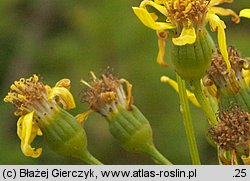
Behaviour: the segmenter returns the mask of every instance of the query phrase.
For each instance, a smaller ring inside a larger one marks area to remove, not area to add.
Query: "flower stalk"
[[[150,146],[147,151],[147,154],[151,156],[152,160],[154,160],[155,163],[162,165],[173,165],[170,161],[161,154],[155,146]]]
[[[168,165],[172,165],[172,163],[159,152],[155,146],[153,142],[152,129],[148,121],[136,106],[133,105],[131,111],[129,111],[123,108],[122,107],[118,108],[119,113],[113,113],[109,114],[106,118],[109,124],[109,129],[114,138],[119,141],[119,142],[124,149],[130,152],[140,153],[144,153],[150,156],[153,161],[158,164]]]
[[[179,88],[179,95],[181,107],[181,112],[183,116],[183,120],[187,138],[189,146],[189,150],[191,157],[193,166],[194,165],[200,165],[201,163],[200,161],[198,149],[195,137],[192,121],[189,105],[186,90],[185,81],[181,79],[181,77],[177,74],[176,74],[178,86]]]
[[[201,84],[200,80],[194,80],[190,82],[193,92],[201,107],[201,108],[208,118],[211,125],[215,126],[217,123],[217,121],[215,113],[210,105],[209,101],[205,96],[202,90]]]

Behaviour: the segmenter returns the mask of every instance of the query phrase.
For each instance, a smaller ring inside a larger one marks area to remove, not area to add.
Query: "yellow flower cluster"
[[[75,107],[75,103],[73,97],[69,91],[70,85],[70,81],[67,79],[63,79],[58,82],[55,87],[51,88],[51,87],[42,83],[37,75],[33,75],[33,76],[27,79],[22,78],[18,81],[16,81],[11,85],[9,94],[4,98],[4,102],[9,102],[15,105],[17,109],[15,115],[20,117],[17,123],[17,133],[21,141],[21,148],[24,155],[29,156],[36,158],[39,157],[42,151],[42,148],[35,149],[31,147],[31,144],[37,135],[42,136],[43,134],[40,128],[42,124],[42,120],[46,120],[46,116],[47,117],[58,111],[60,103],[62,104],[64,109],[71,109]]]
[[[156,30],[158,35],[163,35],[162,31],[163,32],[167,30],[169,34],[172,34],[172,41],[174,45],[178,46],[182,46],[188,44],[192,44],[196,41],[197,35],[204,29],[207,22],[209,23],[212,31],[218,31],[218,42],[220,50],[226,62],[228,70],[230,69],[230,64],[228,58],[226,41],[225,30],[226,26],[222,20],[220,19],[218,15],[225,16],[231,15],[234,22],[238,23],[240,20],[237,14],[233,11],[229,9],[226,9],[216,6],[222,3],[228,2],[232,2],[234,0],[143,0],[139,7],[133,7],[134,12],[144,25],[154,30]],[[159,51],[157,61],[160,65],[165,65],[164,60],[164,50],[166,37],[170,37],[165,35],[166,36],[159,36]],[[154,8],[160,13],[166,17],[164,21],[159,21],[159,19],[155,12],[151,13],[147,10],[148,5]],[[249,16],[248,11],[243,11],[240,16]]]

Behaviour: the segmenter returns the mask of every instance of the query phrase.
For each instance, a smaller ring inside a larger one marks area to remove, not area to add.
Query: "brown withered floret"
[[[226,150],[230,150],[235,149],[236,151],[237,146],[238,146],[242,144],[246,144],[247,142],[250,138],[250,116],[247,112],[243,112],[238,106],[233,106],[235,107],[230,108],[230,110],[224,111],[220,111],[219,113],[219,117],[220,121],[217,126],[214,127],[209,130],[209,132],[213,139],[222,149]]]
[[[231,72],[227,72],[227,67],[222,55],[220,51],[218,50],[213,54],[212,59],[211,67],[207,70],[207,75],[203,78],[203,82],[205,86],[210,86],[214,84],[218,89],[225,87],[229,88],[233,93],[237,93],[239,91],[241,82],[244,79],[242,70],[244,69],[245,70],[249,69],[249,59],[245,58],[241,58],[239,51],[232,46],[229,46],[227,50],[228,52],[229,60],[232,67],[232,68]]]
[[[132,86],[127,80],[123,79],[119,79],[115,76],[114,75],[110,69],[109,68],[99,77],[101,78],[96,78],[95,74],[92,72],[90,72],[92,79],[89,83],[83,80],[80,81],[88,87],[83,91],[84,97],[83,95],[84,101],[85,102],[87,102],[92,110],[100,113],[105,116],[106,116],[111,112],[118,112],[118,109],[121,107],[128,110],[131,110],[132,101],[132,97],[131,92]],[[125,87],[122,86],[125,85]]]
[[[105,73],[101,75],[100,79],[97,79],[93,78],[93,80],[89,83],[91,87],[87,87],[84,91],[84,101],[85,101],[89,104],[91,108],[95,108],[107,103],[110,102],[118,96],[116,94],[115,96],[116,90],[116,89],[120,84],[117,78],[113,76],[114,75],[107,71]],[[105,97],[102,95],[108,95],[105,93],[110,93],[110,95]],[[113,91],[113,95],[112,93]]]

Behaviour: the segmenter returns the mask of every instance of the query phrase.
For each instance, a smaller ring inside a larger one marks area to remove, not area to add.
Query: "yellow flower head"
[[[134,12],[144,25],[152,29],[156,30],[159,37],[159,50],[157,62],[164,66],[164,59],[163,61],[165,41],[170,36],[166,36],[165,30],[168,30],[168,34],[171,34],[173,44],[178,46],[182,46],[187,44],[191,44],[195,43],[198,34],[205,28],[206,22],[209,22],[212,31],[218,31],[218,43],[227,65],[229,71],[230,66],[227,55],[226,44],[226,38],[224,30],[226,27],[224,23],[217,15],[227,16],[229,15],[233,16],[232,20],[237,23],[239,22],[239,18],[237,14],[233,11],[229,9],[225,9],[220,7],[214,7],[217,5],[226,2],[231,2],[234,0],[143,0],[139,7],[133,7]],[[153,7],[166,17],[164,21],[159,21],[160,18],[154,13],[149,13],[147,7],[149,6]]]
[[[51,88],[50,86],[46,85],[41,81],[37,75],[33,75],[33,76],[27,79],[22,78],[18,81],[16,81],[11,85],[9,94],[4,98],[4,102],[10,102],[18,109],[15,111],[15,115],[20,117],[17,123],[17,133],[21,141],[21,148],[24,155],[29,156],[36,158],[39,157],[42,151],[42,148],[35,149],[31,147],[31,143],[37,135],[41,136],[43,134],[40,128],[45,124],[51,124],[48,122],[48,118],[60,109],[59,106],[61,103],[65,109],[70,109],[75,107],[75,103],[73,98],[71,94],[67,88],[71,87],[70,86],[70,81],[67,79],[63,79],[57,83],[55,87]]]
[[[93,72],[91,72],[92,77],[92,81],[89,83],[81,79],[81,83],[87,85],[87,89],[85,89],[84,94],[85,101],[89,104],[91,109],[100,113],[105,116],[106,116],[111,112],[118,112],[118,110],[119,106],[125,109],[129,110],[131,109],[132,101],[132,97],[131,92],[132,86],[129,82],[124,79],[119,79],[115,77],[109,70],[107,71],[101,75],[100,79],[97,79]],[[125,92],[123,88],[123,83],[125,83],[127,90],[127,95]]]

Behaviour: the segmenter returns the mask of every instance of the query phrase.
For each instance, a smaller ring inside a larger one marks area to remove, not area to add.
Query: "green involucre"
[[[190,80],[195,80],[200,79],[204,76],[211,63],[212,54],[215,48],[214,43],[210,36],[206,30],[204,30],[197,34],[197,38],[195,43],[193,44],[187,44],[183,46],[179,46],[173,45],[171,53],[171,57],[175,68],[175,70],[180,77],[184,80],[188,82],[192,81]]]
[[[86,134],[81,124],[70,114],[64,110],[59,108],[59,111],[54,112],[51,116],[47,117],[45,124],[41,124],[41,128],[45,138],[46,142],[51,149],[57,153],[64,156],[68,156],[80,159],[89,164],[102,164],[97,160],[88,152],[87,147],[87,139]]]

